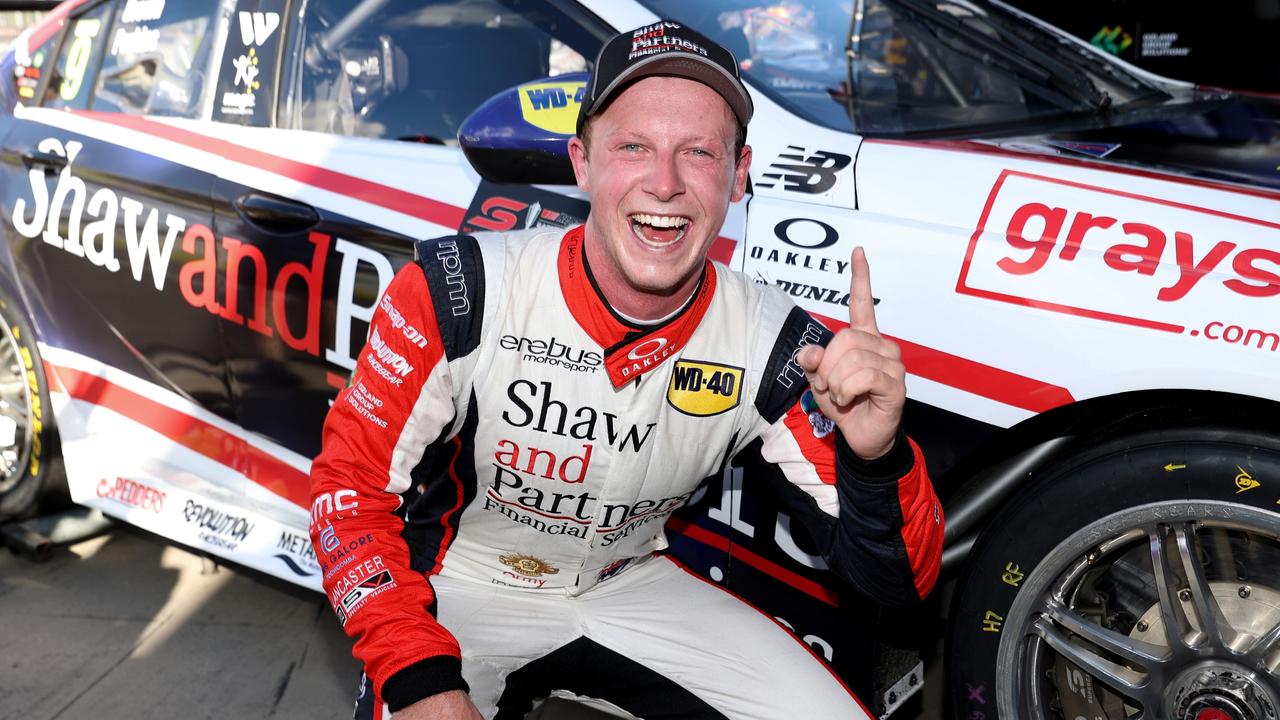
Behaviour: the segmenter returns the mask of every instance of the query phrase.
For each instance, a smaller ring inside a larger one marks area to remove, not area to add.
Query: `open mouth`
[[[685,236],[690,220],[686,217],[638,213],[628,216],[631,222],[633,234],[646,246],[656,249],[663,249],[677,243]]]

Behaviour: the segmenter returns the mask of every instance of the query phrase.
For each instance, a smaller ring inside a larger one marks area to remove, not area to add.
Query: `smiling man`
[[[933,587],[940,559],[943,520],[919,452],[900,429],[906,376],[897,347],[877,331],[866,256],[855,249],[850,266],[850,326],[833,335],[774,288],[759,286],[706,258],[730,207],[745,194],[752,151],[743,143],[753,106],[731,53],[677,23],[661,22],[612,38],[598,56],[570,153],[579,186],[593,202],[585,226],[418,242],[416,261],[398,273],[379,304],[359,366],[326,420],[323,451],[313,464],[313,534],[327,593],[366,668],[356,716],[410,718],[520,718],[548,695],[570,696],[624,718],[860,718],[868,713],[801,641],[727,592],[691,574],[664,553],[666,519],[729,463],[749,465],[773,480],[792,517],[805,524],[835,573],[881,603],[914,604]]]

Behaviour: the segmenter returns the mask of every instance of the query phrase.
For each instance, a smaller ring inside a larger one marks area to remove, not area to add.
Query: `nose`
[[[665,202],[670,200],[684,192],[684,185],[678,157],[676,152],[664,150],[653,154],[648,174],[645,179],[644,190],[657,200]]]

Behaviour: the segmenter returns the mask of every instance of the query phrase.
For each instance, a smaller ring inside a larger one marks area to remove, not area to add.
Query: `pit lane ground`
[[[117,525],[105,535],[57,549],[50,560],[39,564],[0,548],[0,720],[162,719],[348,718],[359,668],[349,653],[350,644],[320,595],[242,568],[224,566],[134,528]],[[602,716],[576,706],[544,707],[540,720],[599,720]],[[928,701],[934,712],[896,713],[895,720],[941,717],[938,704]]]

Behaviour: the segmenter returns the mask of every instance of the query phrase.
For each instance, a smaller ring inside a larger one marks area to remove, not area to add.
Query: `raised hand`
[[[814,344],[798,351],[797,361],[805,372],[814,397],[822,413],[835,423],[854,452],[866,461],[878,458],[891,451],[897,434],[905,401],[905,370],[897,344],[881,336],[876,323],[869,268],[863,248],[855,246],[851,259],[849,327],[837,332],[825,349]]]

